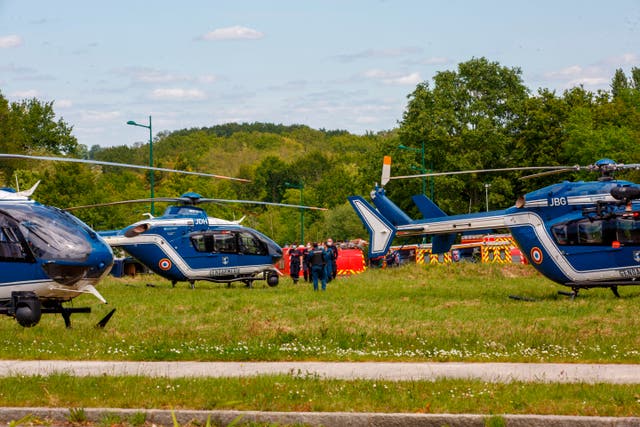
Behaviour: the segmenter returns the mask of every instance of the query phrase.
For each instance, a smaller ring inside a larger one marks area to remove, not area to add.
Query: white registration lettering
[[[230,267],[228,268],[212,269],[211,272],[211,276],[224,276],[235,275],[239,274],[239,269],[236,267]]]
[[[549,200],[549,206],[553,206],[551,207],[558,206],[565,206],[568,204],[567,201],[566,197],[554,197]]]

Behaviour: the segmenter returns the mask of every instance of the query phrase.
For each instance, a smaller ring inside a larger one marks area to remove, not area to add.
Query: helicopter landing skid
[[[624,286],[637,285],[638,283],[634,281],[610,281],[612,282],[593,283],[577,284],[579,283],[567,284],[567,286],[571,286],[572,292],[568,292],[558,291],[559,294],[569,296],[573,299],[577,296],[580,289],[603,288],[608,288],[611,290],[615,297],[620,298],[620,294],[618,290],[618,286]]]
[[[64,320],[66,329],[71,329],[71,314],[78,313],[91,313],[91,307],[63,307],[60,303],[49,306],[43,306],[41,310],[42,313],[60,313]],[[114,308],[105,316],[97,323],[95,327],[100,329],[104,328],[114,314],[117,309]]]
[[[568,296],[572,299],[570,300],[574,300],[578,295],[579,288],[571,288],[573,289],[572,292],[562,291],[558,291],[558,293],[559,295]]]

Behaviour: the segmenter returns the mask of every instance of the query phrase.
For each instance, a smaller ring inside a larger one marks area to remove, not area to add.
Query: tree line
[[[321,240],[330,236],[338,240],[364,237],[365,231],[345,199],[352,194],[367,194],[379,179],[383,154],[393,156],[393,175],[410,175],[424,172],[490,169],[523,166],[586,165],[605,157],[626,163],[640,163],[640,69],[633,68],[629,77],[619,68],[612,77],[609,90],[591,92],[578,85],[559,94],[543,87],[533,93],[524,85],[520,68],[509,68],[483,58],[474,58],[419,84],[407,97],[406,109],[396,128],[383,132],[355,135],[343,130],[312,129],[307,126],[264,123],[230,123],[216,126],[161,132],[153,136],[155,166],[206,172],[249,179],[249,184],[169,173],[154,173],[155,196],[172,197],[192,190],[205,197],[267,201],[328,207],[326,212],[308,211],[304,213],[305,240]],[[43,182],[35,198],[44,203],[65,207],[149,197],[149,173],[119,168],[70,164],[2,160],[0,171],[4,185],[30,186],[40,178]],[[55,117],[54,103],[32,99],[10,104],[0,93],[0,151],[9,153],[66,155],[120,163],[149,164],[149,144],[85,147],[72,134],[73,126]],[[409,196],[424,191],[450,214],[511,206],[518,195],[561,179],[594,179],[582,173],[520,181],[523,172],[461,175],[409,180],[392,180],[387,186],[388,194],[404,209],[416,216]],[[300,211],[296,209],[233,204],[206,206],[211,215],[231,219],[246,215],[245,224],[263,231],[282,244],[300,241]],[[73,211],[76,215],[98,230],[120,228],[137,220],[150,209],[145,204]],[[640,179],[637,172],[627,172],[624,177]]]

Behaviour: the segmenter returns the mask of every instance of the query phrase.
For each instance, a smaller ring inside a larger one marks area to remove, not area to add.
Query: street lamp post
[[[406,146],[401,143],[397,148],[411,151],[420,152],[421,154],[421,166],[419,169],[413,166],[411,168],[419,170],[421,174],[425,174],[428,172],[432,172],[431,170],[427,170],[425,166],[425,143],[424,140],[421,144],[421,149]],[[430,180],[430,196],[433,201],[434,198],[434,185],[432,177]],[[422,176],[422,194],[426,194],[426,176]]]
[[[137,126],[149,129],[149,167],[153,168],[153,158],[152,121],[152,117],[150,114],[149,119],[149,125],[140,124],[134,121],[127,121],[127,125]],[[154,197],[154,171],[150,169],[149,173],[150,179],[150,198],[153,199]],[[155,215],[154,207],[154,203],[152,200],[150,210],[151,215]]]
[[[486,212],[490,211],[489,210],[489,203],[488,194],[488,190],[491,186],[491,184],[486,183],[484,184],[485,190],[486,208]]]
[[[288,182],[285,182],[285,186],[296,189],[300,190],[300,232],[301,237],[300,244],[304,244],[304,209],[301,207],[304,206],[303,192],[304,186],[302,181],[300,181],[299,184],[292,184]]]

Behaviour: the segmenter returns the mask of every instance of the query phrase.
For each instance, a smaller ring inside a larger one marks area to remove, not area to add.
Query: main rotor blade
[[[246,179],[206,173],[155,167],[136,165],[84,159],[43,156],[37,156],[14,154],[0,154],[0,158],[28,159],[35,160],[54,161],[78,163],[129,168],[166,172],[170,172],[209,177],[221,179],[225,179],[243,182],[250,182],[250,180]]]
[[[316,210],[325,211],[329,209],[320,207],[290,204],[270,202],[258,201],[239,200],[221,199],[215,199],[203,198],[198,201],[200,203],[206,203],[210,202],[215,203],[231,203],[250,204],[263,205],[285,207],[296,208],[301,209]]]
[[[573,168],[575,167],[561,166],[534,166],[532,167],[519,167],[507,168],[485,169],[447,172],[437,172],[412,175],[396,176],[392,176],[388,179],[405,179],[423,177],[443,176],[468,174],[477,173],[504,172],[513,171],[536,170],[547,170],[551,169],[556,170],[564,170]]]
[[[583,168],[579,166],[575,166],[573,167],[566,167],[562,169],[552,170],[524,176],[519,178],[521,180],[525,180],[539,177],[546,176],[568,172],[574,171],[578,171]]]
[[[89,208],[141,203],[159,202],[176,203],[182,203],[186,205],[196,205],[200,203],[216,203],[220,204],[227,203],[253,204],[260,205],[266,205],[313,210],[328,210],[325,208],[300,205],[288,204],[269,202],[242,200],[220,199],[201,198],[197,199],[191,199],[187,197],[160,197],[156,198],[151,198],[127,200],[101,203],[96,204],[70,207],[63,209],[69,211]]]
[[[87,205],[77,206],[65,208],[62,210],[69,211],[90,208],[129,204],[143,203],[158,202],[163,202],[174,203],[182,200],[178,198],[158,198],[154,198],[138,199],[109,202]]]

